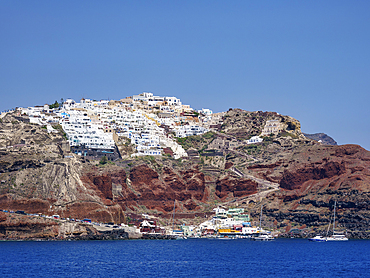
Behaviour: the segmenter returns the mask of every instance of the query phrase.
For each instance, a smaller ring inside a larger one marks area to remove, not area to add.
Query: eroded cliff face
[[[281,131],[287,131],[293,135],[299,137],[303,138],[304,137],[301,132],[301,125],[299,121],[289,116],[281,115],[275,112],[268,112],[256,111],[252,112],[239,109],[231,109],[223,116],[223,123],[221,127],[221,131],[225,133],[234,137],[239,140],[249,139],[250,137],[260,135],[265,125],[268,120],[279,120]]]
[[[216,185],[216,195],[221,198],[221,199],[225,197],[225,196],[232,195],[231,197],[241,197],[251,195],[257,193],[258,186],[257,182],[247,179],[242,178],[238,179],[232,178],[228,176],[221,179],[217,180]]]
[[[23,210],[29,213],[40,213],[48,215],[58,214],[62,217],[79,218],[93,218],[97,221],[122,223],[125,218],[121,207],[111,201],[113,197],[112,192],[104,188],[106,177],[100,177],[90,182],[83,182],[81,175],[87,163],[82,159],[66,151],[66,142],[61,133],[49,133],[39,126],[28,123],[26,118],[15,114],[10,114],[1,119],[0,132],[2,136],[0,142],[0,209],[17,210]]]
[[[73,240],[91,240],[114,239],[128,239],[129,234],[122,229],[109,229],[103,230],[88,224],[59,220],[50,219],[43,217],[31,215],[22,215],[14,213],[8,213],[0,212],[0,240],[64,240],[68,239]]]
[[[183,213],[195,213],[201,211],[207,211],[209,202],[216,200],[220,202],[226,201],[238,197],[243,197],[248,196],[257,192],[258,183],[246,178],[240,179],[228,174],[215,177],[206,175],[199,169],[199,165],[190,163],[185,167],[180,168],[165,166],[159,170],[150,167],[150,165],[144,164],[136,165],[126,171],[111,168],[101,172],[95,171],[87,173],[82,179],[83,180],[97,181],[105,180],[104,188],[111,192],[112,188],[119,188],[113,196],[113,201],[121,205],[124,210],[139,212],[150,210],[154,212],[172,213],[175,199],[177,202],[177,211]]]
[[[292,170],[293,171],[285,170],[280,181],[281,188],[290,190],[299,188],[307,181],[329,179],[335,176],[339,176],[345,172],[345,166],[343,162],[340,164],[337,162],[323,162],[325,163],[315,164],[314,163],[303,166],[300,168]]]
[[[188,148],[194,148],[202,157],[177,160],[168,157],[156,158],[138,158],[127,161],[122,160],[102,166],[95,161],[87,161],[73,154],[67,153],[63,146],[64,139],[61,134],[48,134],[44,129],[15,119],[10,116],[0,123],[3,136],[0,142],[0,209],[23,210],[30,213],[58,214],[62,217],[77,218],[89,218],[95,221],[121,223],[125,221],[124,212],[147,213],[169,216],[173,210],[175,199],[177,213],[192,217],[202,213],[208,213],[218,204],[231,204],[246,208],[256,221],[262,204],[270,227],[288,231],[294,227],[322,230],[326,228],[331,216],[334,202],[338,203],[337,211],[338,225],[355,233],[365,234],[370,223],[369,207],[370,187],[370,153],[357,145],[331,146],[323,145],[302,135],[299,122],[293,118],[270,112],[251,112],[235,109],[227,112],[221,131],[184,141]],[[247,145],[245,139],[260,133],[268,119],[281,119],[282,133],[266,136],[262,143]],[[208,150],[214,140],[222,142],[222,149],[218,149],[214,156],[201,151]],[[45,225],[45,233],[55,228]]]
[[[267,165],[263,167],[250,169],[257,175],[280,183],[281,190],[269,195],[265,203],[267,213],[271,221],[285,225],[293,223],[297,227],[304,225],[317,231],[326,229],[329,223],[333,213],[334,202],[337,201],[337,224],[339,228],[345,229],[354,236],[366,237],[367,228],[370,223],[370,153],[357,145],[330,146],[315,145],[303,148],[299,153],[292,154],[289,159],[281,161],[272,168]]]
[[[204,178],[204,174],[195,169],[190,169],[177,174],[172,168],[164,167],[160,174],[147,165],[143,164],[130,169],[127,174],[123,171],[119,172],[119,179],[110,178],[115,181],[115,187],[120,186],[121,190],[117,191],[114,200],[120,204],[125,209],[129,208],[133,210],[143,206],[151,210],[156,210],[164,212],[172,211],[174,200],[178,200],[186,205],[188,209],[195,209],[195,201],[201,201],[204,196],[205,185]],[[99,180],[99,177],[108,175],[117,177],[117,172],[101,173],[102,176],[94,176],[93,180]],[[114,182],[108,181],[105,186],[111,189]]]
[[[36,217],[27,217],[14,214],[8,214],[0,211],[0,239],[29,239],[38,238],[43,239],[56,238],[58,235],[59,228],[57,223],[48,219],[36,219]]]

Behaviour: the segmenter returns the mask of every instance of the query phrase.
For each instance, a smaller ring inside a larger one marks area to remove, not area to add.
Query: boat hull
[[[309,238],[309,241],[318,242],[324,242],[327,240],[325,239],[321,239]]]

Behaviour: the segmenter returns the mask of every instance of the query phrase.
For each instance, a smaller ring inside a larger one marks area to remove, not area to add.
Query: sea
[[[109,241],[8,241],[0,242],[0,277],[150,277],[322,277],[370,277],[370,240],[350,240],[346,242],[310,242],[304,239],[279,239],[269,242],[258,242],[245,239],[226,240],[210,239],[188,239],[186,240],[131,240]]]

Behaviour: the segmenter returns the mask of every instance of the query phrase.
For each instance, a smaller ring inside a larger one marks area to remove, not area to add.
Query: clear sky
[[[215,0],[159,1],[152,0],[112,1],[34,1],[1,0],[0,8],[0,111],[20,106],[24,107],[52,103],[63,98],[119,99],[146,91],[165,96],[175,96],[196,109],[209,108],[216,112],[225,111],[231,108],[240,108],[250,111],[272,111],[291,116],[301,121],[302,131],[308,133],[324,132],[331,136],[340,144],[359,144],[370,151],[370,1],[314,1],[250,1],[246,0],[220,1]]]

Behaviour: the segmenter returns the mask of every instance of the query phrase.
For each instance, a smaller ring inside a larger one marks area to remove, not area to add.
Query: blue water
[[[279,239],[273,242],[257,242],[246,240],[224,240],[191,239],[172,241],[155,240],[97,241],[59,242],[0,242],[0,277],[211,277],[351,277],[370,277],[370,240],[351,240],[347,242],[311,242],[299,239]]]

